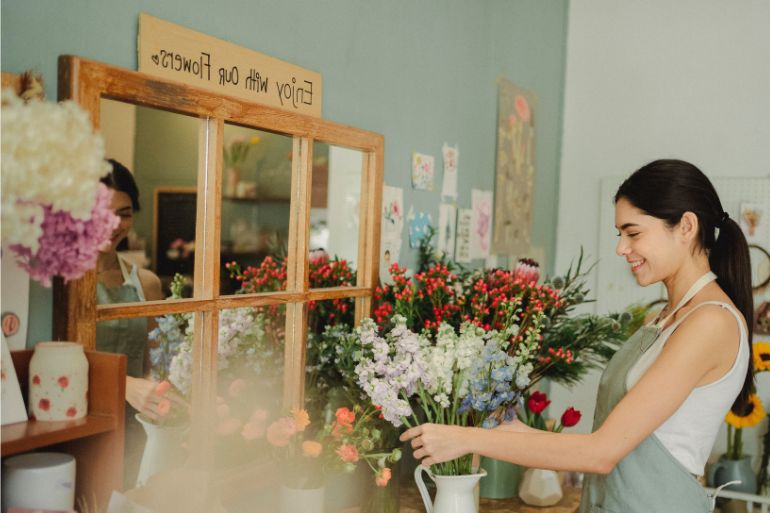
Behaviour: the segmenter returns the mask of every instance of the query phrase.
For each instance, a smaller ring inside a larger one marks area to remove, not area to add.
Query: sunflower
[[[728,413],[725,420],[728,424],[738,429],[749,427],[752,427],[760,423],[766,415],[761,401],[758,395],[754,393],[752,393],[749,398],[749,402],[746,407],[743,415],[738,415],[731,410]]]
[[[756,372],[770,371],[770,343],[766,342],[757,342],[753,344],[753,360],[755,373]]]

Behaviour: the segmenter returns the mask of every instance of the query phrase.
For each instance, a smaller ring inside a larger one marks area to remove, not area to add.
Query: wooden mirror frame
[[[90,114],[95,130],[100,127],[100,99],[105,98],[164,110],[199,118],[196,243],[193,299],[105,305],[96,305],[96,270],[89,272],[82,278],[65,284],[59,280],[54,284],[54,335],[56,339],[78,341],[88,349],[96,348],[96,322],[110,319],[153,316],[189,312],[196,313],[193,346],[192,409],[194,421],[191,432],[191,463],[203,465],[210,460],[213,442],[207,437],[209,416],[196,414],[212,410],[216,393],[218,316],[222,309],[286,304],[286,326],[283,400],[286,407],[298,406],[303,402],[307,324],[307,301],[355,297],[355,323],[370,314],[374,292],[378,282],[381,201],[383,180],[384,140],[382,135],[307,116],[267,107],[74,56],[59,56],[59,100],[73,99]],[[283,134],[293,138],[286,291],[232,296],[219,296],[220,236],[223,136],[225,122]],[[356,286],[310,290],[308,271],[308,243],[312,173],[312,148],[315,140],[361,151],[363,159]]]

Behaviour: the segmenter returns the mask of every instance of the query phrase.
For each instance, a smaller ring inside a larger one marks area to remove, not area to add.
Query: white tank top
[[[748,363],[748,334],[743,324],[741,316],[733,306],[722,302],[708,301],[697,305],[669,327],[662,331],[650,348],[643,353],[628,373],[626,380],[627,391],[631,389],[658,357],[670,336],[683,321],[693,312],[704,305],[719,305],[732,313],[738,323],[740,331],[740,344],[736,358],[730,370],[716,381],[693,389],[686,399],[680,406],[654,433],[666,449],[693,475],[702,475],[720,427],[727,413],[744,384]]]

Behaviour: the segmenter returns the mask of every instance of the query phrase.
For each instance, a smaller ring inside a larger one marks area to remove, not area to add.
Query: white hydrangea
[[[19,244],[29,247],[34,254],[38,249],[38,240],[42,233],[40,226],[43,220],[42,205],[51,205],[54,211],[68,211],[74,218],[84,220],[90,218],[100,178],[109,172],[109,165],[104,159],[104,142],[101,135],[94,132],[86,112],[73,101],[54,103],[35,100],[25,103],[8,90],[2,93],[3,106],[1,120],[2,144],[2,224],[3,242],[7,244]]]

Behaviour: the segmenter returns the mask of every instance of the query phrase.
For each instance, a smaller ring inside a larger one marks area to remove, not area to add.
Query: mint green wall
[[[460,144],[459,207],[470,207],[470,188],[493,189],[496,130],[496,78],[502,75],[539,96],[537,116],[537,177],[535,185],[534,245],[545,247],[549,271],[554,252],[567,13],[567,0],[323,0],[228,0],[216,2],[197,0],[132,1],[102,0],[7,0],[2,3],[1,69],[16,73],[32,67],[43,73],[49,98],[55,98],[57,55],[73,54],[132,69],[136,67],[137,14],[142,11],[322,73],[324,82],[323,115],[328,119],[378,132],[385,136],[385,183],[404,188],[405,206],[416,204],[438,218],[439,194],[412,190],[409,181],[410,157],[414,150],[440,157],[441,143]],[[51,294],[32,284],[29,341],[50,338]],[[413,267],[417,253],[408,249],[405,236],[402,261]]]

